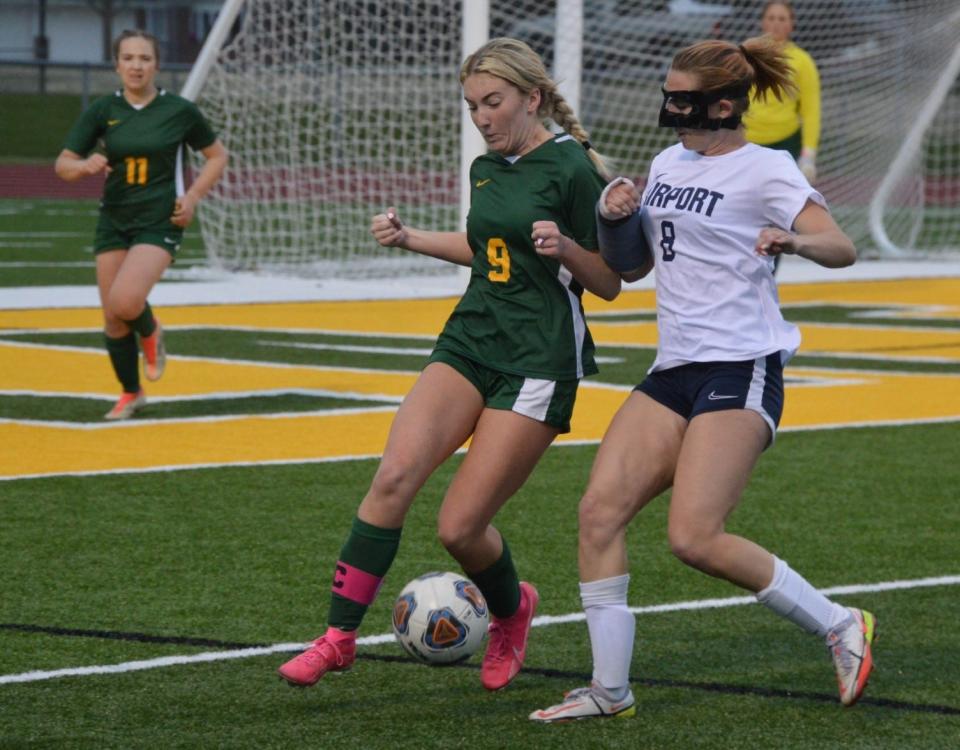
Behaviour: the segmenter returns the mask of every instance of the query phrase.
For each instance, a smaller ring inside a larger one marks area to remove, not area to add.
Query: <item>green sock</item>
[[[492,565],[484,570],[477,573],[467,573],[468,577],[477,585],[487,602],[490,612],[495,616],[502,619],[513,615],[517,610],[520,604],[519,580],[506,539],[502,539],[503,550],[500,558]]]
[[[147,337],[153,334],[156,329],[157,324],[151,308],[148,302],[145,302],[144,308],[138,317],[132,320],[125,321],[132,329],[142,337]]]
[[[354,517],[352,528],[341,550],[340,557],[335,569],[328,620],[328,624],[341,630],[352,631],[358,628],[368,608],[375,598],[378,590],[396,555],[399,545],[402,528],[388,529],[374,526]]]
[[[123,388],[124,392],[135,393],[140,389],[138,365],[138,349],[135,336],[132,332],[121,338],[113,338],[105,335],[105,345],[116,375]]]

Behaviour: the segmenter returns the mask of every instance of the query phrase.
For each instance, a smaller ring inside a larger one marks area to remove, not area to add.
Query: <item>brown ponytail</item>
[[[704,41],[680,50],[673,59],[671,68],[688,73],[697,77],[700,91],[708,92],[726,89],[739,89],[745,91],[755,85],[757,97],[765,99],[768,92],[772,92],[777,99],[783,99],[784,95],[795,92],[791,69],[784,52],[783,45],[767,35],[748,39],[739,45],[719,40]],[[745,96],[735,101],[736,112],[741,113],[747,109],[749,99]]]

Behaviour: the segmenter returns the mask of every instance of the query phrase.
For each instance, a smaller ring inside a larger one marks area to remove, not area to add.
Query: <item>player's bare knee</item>
[[[111,293],[107,302],[107,314],[122,321],[131,321],[136,319],[144,310],[145,300],[138,295],[122,293]]]
[[[371,485],[371,493],[383,498],[404,497],[417,490],[413,463],[402,458],[385,456],[377,470]]]
[[[710,538],[692,529],[685,528],[681,525],[675,524],[668,529],[668,536],[671,552],[681,561],[689,566],[706,572],[711,568],[710,561]]]
[[[437,521],[437,536],[443,546],[454,558],[459,560],[477,541],[485,531],[486,524],[478,527],[461,518],[449,519],[442,516]]]
[[[381,465],[374,478],[370,488],[361,505],[364,512],[377,518],[387,525],[401,525],[418,489],[415,482],[411,480],[411,473],[396,465],[392,467]]]
[[[622,508],[619,504],[615,503],[607,493],[593,491],[589,487],[580,502],[578,512],[579,531],[581,542],[593,547],[603,547],[622,530],[629,519],[624,518]]]

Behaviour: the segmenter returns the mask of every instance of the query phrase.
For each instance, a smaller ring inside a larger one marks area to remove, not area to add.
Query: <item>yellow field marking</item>
[[[590,321],[589,326],[595,345],[615,346],[632,345],[656,347],[658,338],[657,333],[657,326],[655,321],[648,321],[613,323],[605,323],[601,321]]]
[[[960,419],[960,376],[933,374],[918,374],[825,370],[813,368],[792,368],[788,366],[785,375],[822,380],[824,385],[790,384],[786,386],[785,409],[780,427],[791,428],[820,426],[880,424],[899,421],[945,419]],[[585,386],[579,391],[572,433],[559,440],[600,440],[616,409],[626,400],[628,392],[606,388]]]
[[[859,304],[872,306],[899,305],[936,306],[944,309],[937,315],[960,316],[960,278],[929,278],[925,279],[911,279],[798,284],[788,284],[780,287],[781,302],[785,304],[815,302],[845,304]]]
[[[802,336],[801,353],[841,356],[846,353],[908,359],[913,358],[936,358],[960,361],[960,331],[947,329],[915,329],[905,326],[850,325],[802,323],[800,327]],[[637,345],[655,347],[657,343],[657,330],[655,321],[616,323],[605,323],[601,321],[591,321],[590,327],[595,343],[608,346]]]
[[[0,423],[0,442],[17,448],[0,453],[0,477],[55,474],[109,470],[308,460],[379,454],[383,448],[394,411],[361,411],[352,414],[290,415],[227,418],[210,421],[131,422],[98,429],[56,425]],[[788,385],[783,427],[879,424],[902,420],[960,419],[960,376],[889,373],[856,373],[853,383],[851,371],[841,371],[846,381],[817,387]],[[572,432],[557,441],[599,441],[612,417],[628,395],[630,390],[599,385],[583,386],[578,397]],[[830,381],[840,375],[839,371],[802,368],[801,375]]]
[[[869,324],[862,326],[806,324],[801,325],[802,338],[801,353],[841,355],[846,353],[877,356],[894,359],[925,358],[936,358],[960,361],[960,330],[926,328],[921,330],[904,326],[876,327]]]
[[[826,304],[877,306],[898,305],[942,308],[942,314],[960,317],[960,278],[930,278],[920,279],[804,283],[800,284],[784,284],[779,287],[780,301],[785,304]],[[653,290],[624,291],[614,302],[606,302],[588,294],[584,294],[584,307],[588,313],[619,312],[632,310],[655,311],[655,295]]]
[[[346,333],[400,335],[431,337],[437,335],[457,301],[454,297],[437,299],[306,302],[241,305],[173,306],[160,308],[161,319],[169,326],[233,326],[274,330],[299,329]],[[784,304],[799,303],[937,306],[941,315],[960,315],[960,278],[884,281],[861,281],[783,285],[779,290]],[[100,311],[95,308],[76,309],[0,310],[0,329],[24,329],[99,328],[102,324]],[[634,311],[654,312],[655,299],[653,290],[626,291],[610,304],[588,294],[584,295],[584,306],[588,314],[619,313]],[[650,332],[656,327],[652,322],[617,326],[603,323],[601,319],[590,322],[596,340],[610,345],[621,343],[654,345]],[[910,332],[894,332],[893,346],[900,346],[898,341]],[[924,311],[904,311],[904,317],[924,317]],[[856,326],[847,326],[850,331],[861,330]]]
[[[842,382],[829,382],[823,386],[786,386],[785,407],[782,423],[783,427],[802,427],[879,424],[898,421],[960,419],[960,376],[944,374],[862,372],[851,370],[821,370],[813,368],[788,368],[785,373],[788,377],[795,372],[805,377],[832,379],[840,378]]]
[[[401,397],[409,391],[415,381],[416,374],[350,370],[334,368],[263,363],[234,363],[222,361],[172,357],[163,379],[155,383],[145,383],[150,396],[183,396],[286,389],[313,389]],[[116,395],[119,389],[114,380],[107,357],[104,352],[34,347],[23,347],[0,341],[0,361],[4,374],[0,382],[1,389],[50,393]]]
[[[456,298],[437,299],[341,301],[161,307],[163,321],[170,325],[229,325],[271,329],[290,328],[417,335],[436,335],[456,303]],[[784,284],[779,288],[782,303],[862,304],[874,306],[897,305],[936,306],[955,316],[960,315],[960,277],[882,281],[860,281],[796,284]],[[96,308],[0,310],[0,330],[28,328],[49,329],[76,327],[97,329],[102,325],[101,312]],[[584,294],[584,307],[588,313],[621,312],[635,310],[652,311],[656,308],[653,290],[624,291],[614,302],[606,302],[588,294]]]
[[[941,308],[935,316],[960,317],[960,278],[930,278],[918,279],[867,281],[841,281],[797,284],[783,284],[778,288],[782,304],[825,304],[877,306],[897,305]],[[624,291],[614,302],[605,302],[589,294],[584,294],[584,307],[588,314],[601,314],[605,312],[655,311],[655,296],[653,290]],[[909,317],[930,316],[934,314],[909,312]]]
[[[313,416],[249,417],[203,422],[137,424],[133,421],[114,428],[92,430],[46,426],[35,424],[0,423],[0,439],[7,445],[17,445],[17,450],[0,453],[0,477],[163,467],[185,467],[209,464],[225,464],[307,460],[319,457],[331,458],[376,453],[382,450],[393,415],[393,411],[358,414]]]
[[[423,300],[390,300],[278,303],[263,304],[159,307],[156,312],[166,326],[235,326],[278,330],[291,329],[367,333],[400,334],[416,336],[436,336],[458,300],[451,298]],[[20,328],[53,329],[73,327],[97,328],[102,326],[101,312],[94,308],[79,309],[13,310],[0,311],[0,330]]]
[[[656,306],[654,290],[637,290],[635,291],[623,291],[613,302],[608,302],[588,293],[584,293],[582,300],[586,315],[609,313],[616,313],[621,314],[633,311],[655,312]]]
[[[173,466],[307,460],[376,454],[383,448],[393,411],[361,411],[349,414],[310,414],[122,424],[104,429],[0,421],[0,443],[13,449],[0,452],[0,477]],[[800,369],[795,374],[832,381],[820,386],[788,385],[784,428],[868,424],[931,419],[960,419],[960,380],[959,376]],[[166,325],[240,326],[265,329],[293,329],[431,336],[440,330],[455,299],[171,307],[162,309]],[[263,390],[312,389],[357,394],[404,396],[414,382],[415,374],[355,371],[332,368],[173,357],[163,381],[147,385],[152,396],[191,396]],[[55,393],[114,394],[116,389],[105,352],[22,346],[0,341],[0,389]],[[831,326],[804,324],[804,351],[940,357],[960,360],[960,335],[956,332],[872,326]],[[938,305],[955,310],[960,295],[960,279],[935,279],[914,281],[792,285],[780,289],[784,302]],[[572,433],[560,441],[599,441],[613,414],[628,395],[627,389],[587,385],[580,392]],[[0,328],[99,328],[101,315],[97,309],[0,311]],[[655,322],[616,324],[599,322],[591,323],[597,343],[656,346]],[[653,310],[653,291],[627,292],[611,306],[587,296],[584,303],[589,310]]]

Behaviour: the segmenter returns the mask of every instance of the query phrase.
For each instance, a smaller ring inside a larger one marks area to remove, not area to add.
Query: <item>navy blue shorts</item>
[[[688,420],[702,413],[734,409],[748,409],[758,412],[771,429],[771,441],[782,416],[784,400],[783,374],[780,352],[753,360],[730,362],[692,363],[651,373],[635,388]]]

